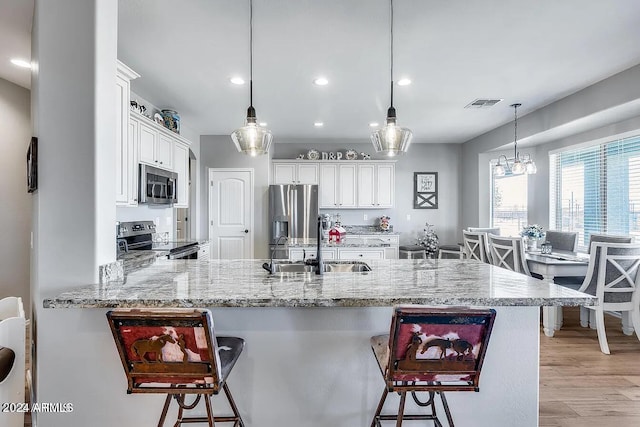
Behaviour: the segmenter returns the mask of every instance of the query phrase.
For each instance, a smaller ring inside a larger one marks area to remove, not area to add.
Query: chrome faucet
[[[281,240],[282,239],[284,238],[285,242],[288,240],[288,237],[284,235],[280,235],[276,241],[276,243],[273,248],[271,253],[270,262],[267,266],[266,262],[263,266],[264,269],[270,272],[270,274],[273,274],[273,260],[275,252],[276,251]]]

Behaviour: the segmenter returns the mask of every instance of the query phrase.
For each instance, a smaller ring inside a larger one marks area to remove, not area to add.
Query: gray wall
[[[531,153],[538,167],[538,174],[529,177],[529,221],[548,227],[549,207],[548,152],[554,149],[584,142],[640,128],[640,79],[640,66],[635,66],[555,102],[519,118],[518,123],[519,147],[525,147],[519,151]],[[464,143],[462,147],[462,173],[461,185],[462,203],[461,227],[477,225],[483,226],[489,224],[490,184],[489,161],[498,157],[498,150],[513,142],[513,122],[502,126]],[[510,100],[504,103],[521,102],[526,106],[526,100]]]
[[[355,209],[325,210],[330,214],[340,213],[343,224],[356,225],[374,225],[382,214],[390,216],[394,231],[400,232],[401,243],[415,243],[416,238],[422,231],[426,222],[433,224],[442,244],[457,242],[457,231],[459,227],[460,205],[460,166],[461,144],[412,144],[407,154],[392,159],[396,161],[395,194],[395,207],[391,209]],[[372,160],[389,160],[387,156],[376,155],[369,140],[346,140],[344,144],[319,139],[294,142],[285,139],[275,145],[273,159],[294,159],[300,154],[306,154],[310,148],[314,148],[321,152],[345,151],[353,148],[359,153],[364,152],[372,155]],[[414,172],[438,172],[439,209],[413,209]],[[368,221],[363,219],[364,214],[368,215]]]
[[[200,205],[198,221],[202,235],[208,235],[208,203],[209,197],[208,172],[209,168],[254,168],[254,258],[269,258],[268,241],[268,190],[270,170],[270,155],[252,157],[238,152],[230,137],[226,135],[201,135],[200,140]]]
[[[32,196],[27,193],[25,176],[26,154],[31,135],[30,110],[30,91],[0,78],[0,115],[3,119],[0,128],[0,168],[2,172],[0,182],[0,194],[2,201],[0,211],[0,222],[3,226],[2,237],[0,241],[0,298],[11,296],[21,297],[28,313],[30,304],[29,289],[30,241]]]

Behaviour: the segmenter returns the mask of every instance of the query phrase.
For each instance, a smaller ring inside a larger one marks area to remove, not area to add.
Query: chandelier
[[[383,128],[372,132],[371,139],[377,153],[383,153],[389,156],[401,155],[407,151],[412,139],[412,132],[408,129],[397,126],[396,110],[393,106],[393,89],[394,85],[393,78],[393,0],[390,0],[390,37],[391,41],[390,62],[391,89],[390,106],[387,113],[386,124]]]
[[[263,127],[258,125],[257,121],[255,108],[253,107],[252,88],[253,54],[253,2],[250,0],[250,106],[248,107],[246,120],[244,126],[234,131],[230,136],[235,144],[238,151],[253,156],[268,153],[272,142],[273,136],[269,130]]]
[[[494,176],[516,175],[527,174],[534,174],[537,172],[537,168],[529,153],[521,156],[517,149],[517,108],[521,106],[520,102],[511,105],[514,109],[514,158],[508,158],[504,155],[499,156],[498,163],[494,166],[493,171]],[[501,163],[503,159],[505,163]]]

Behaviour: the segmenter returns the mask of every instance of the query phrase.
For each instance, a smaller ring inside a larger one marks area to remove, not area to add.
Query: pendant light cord
[[[390,0],[390,59],[391,57],[390,64],[391,90],[391,100],[390,105],[393,109],[393,79],[394,75],[393,74],[393,57],[394,59],[393,50],[394,45],[393,28],[393,23],[394,19],[393,12],[393,0]]]
[[[519,104],[513,104],[514,110],[514,159],[517,160],[519,156],[518,157],[517,146],[517,108],[521,105]]]
[[[253,106],[252,87],[252,83],[253,61],[253,0],[250,0],[250,106]]]

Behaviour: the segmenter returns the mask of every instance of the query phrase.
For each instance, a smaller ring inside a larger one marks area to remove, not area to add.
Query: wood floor
[[[605,314],[607,336],[611,354],[607,355],[600,352],[596,331],[588,328],[582,328],[579,323],[579,309],[575,307],[564,307],[564,326],[552,339],[541,333],[540,378],[540,426],[577,427],[609,427],[640,427],[640,342],[635,335],[629,336],[622,334],[620,319]]]
[[[540,426],[567,427],[640,427],[640,342],[635,335],[627,337],[621,333],[620,320],[606,315],[607,334],[611,355],[606,355],[600,352],[596,331],[579,326],[579,308],[564,308],[564,327],[551,339],[541,333],[540,404]],[[31,427],[31,420],[27,413],[25,419],[25,427]]]

